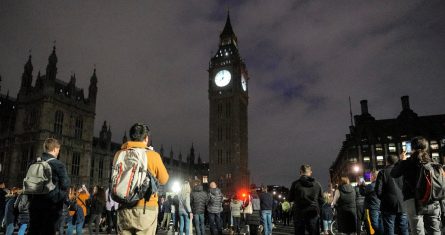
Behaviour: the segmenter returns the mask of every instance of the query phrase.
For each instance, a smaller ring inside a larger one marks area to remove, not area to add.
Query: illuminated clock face
[[[215,76],[214,81],[215,79],[215,84],[219,87],[224,87],[228,85],[230,83],[231,79],[231,73],[227,70],[220,70]]]
[[[247,82],[244,76],[244,74],[242,74],[241,77],[241,85],[243,90],[246,91],[247,89]]]

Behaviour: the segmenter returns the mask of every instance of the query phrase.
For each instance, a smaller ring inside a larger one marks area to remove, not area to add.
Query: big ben
[[[226,193],[234,193],[239,191],[248,189],[249,183],[248,156],[248,90],[248,84],[249,78],[246,66],[239,53],[237,38],[232,28],[229,15],[228,13],[225,26],[220,36],[219,48],[210,60],[209,67],[209,97],[210,109],[209,138],[210,180],[217,182],[219,187]]]

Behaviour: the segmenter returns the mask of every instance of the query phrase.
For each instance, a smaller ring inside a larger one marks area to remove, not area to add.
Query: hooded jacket
[[[208,199],[208,195],[207,193],[203,191],[203,187],[202,185],[199,185],[195,186],[193,191],[191,194],[191,202],[192,210],[194,214],[203,214],[205,213],[205,209]]]
[[[222,206],[223,200],[223,196],[220,189],[218,188],[211,188],[209,192],[209,196],[208,205],[207,211],[210,213],[221,213],[223,210]]]
[[[390,173],[393,178],[398,178],[403,176],[403,187],[402,191],[404,200],[415,198],[416,186],[417,181],[419,177],[420,171],[421,163],[419,159],[414,157],[407,158],[409,159],[399,161],[395,164]]]
[[[356,192],[354,188],[349,184],[343,184],[345,185],[340,185],[338,190],[340,194],[336,204],[339,209],[344,210],[356,210]]]
[[[324,202],[322,194],[322,188],[319,182],[313,178],[309,176],[302,175],[298,180],[292,183],[289,194],[289,202],[294,202],[293,213],[299,218],[308,217],[314,217],[320,214],[320,209]]]
[[[379,172],[376,182],[375,190],[377,195],[381,200],[381,204],[380,208],[382,212],[393,213],[393,214],[403,212],[405,212],[402,204],[403,202],[403,196],[402,192],[403,182],[403,177],[394,178],[390,175],[394,165],[390,165],[386,167],[386,168]]]

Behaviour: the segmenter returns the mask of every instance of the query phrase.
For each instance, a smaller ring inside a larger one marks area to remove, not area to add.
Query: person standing
[[[161,220],[160,228],[166,230],[168,230],[170,221],[171,219],[171,203],[172,199],[170,195],[166,199],[163,204],[163,208],[164,212],[162,222]]]
[[[152,194],[148,200],[142,199],[137,202],[136,206],[130,207],[122,205],[117,212],[118,224],[118,234],[125,235],[134,234],[155,235],[157,226],[158,204],[158,194]],[[158,153],[148,148],[151,142],[151,138],[150,131],[147,125],[139,123],[135,123],[130,129],[130,140],[121,146],[121,150],[116,153],[114,161],[115,162],[122,151],[128,151],[131,149],[146,149],[147,165],[148,171],[158,180],[161,185],[167,183],[169,176],[160,156]]]
[[[179,214],[180,222],[179,231],[181,235],[185,232],[185,235],[189,235],[190,233],[190,220],[194,219],[193,218],[193,215],[190,203],[190,197],[191,189],[190,185],[188,181],[185,181],[182,186],[178,197],[179,201]]]
[[[331,197],[330,193],[326,192],[324,193],[323,194],[324,204],[322,205],[321,212],[321,218],[323,229],[323,233],[326,235],[330,234],[329,233],[329,230],[332,223],[333,217],[333,209],[331,205],[332,201],[332,197]]]
[[[289,226],[290,216],[290,203],[285,199],[281,205],[283,213],[282,218],[283,216],[283,225],[285,226]]]
[[[51,168],[52,182],[55,186],[55,188],[47,194],[43,195],[29,195],[28,199],[30,203],[29,205],[30,219],[29,235],[54,235],[58,229],[58,223],[62,214],[63,204],[67,197],[70,181],[68,177],[66,169],[63,163],[57,159],[60,151],[61,146],[57,140],[53,138],[47,138],[44,142],[44,152],[41,157],[41,160],[47,162]]]
[[[191,194],[191,203],[196,233],[198,235],[205,235],[205,208],[208,200],[208,196],[206,192],[203,191],[203,187],[202,184],[201,184],[194,186],[194,190]]]
[[[231,217],[232,215],[233,221],[233,226],[236,233],[237,234],[241,233],[240,232],[241,213],[241,211],[243,203],[240,199],[239,201],[236,195],[232,198],[230,205]]]
[[[0,224],[3,220],[5,212],[6,198],[7,192],[5,190],[5,184],[4,182],[0,182]]]
[[[357,220],[356,224],[357,226],[356,231],[357,229],[357,234],[360,234],[362,230],[362,224],[364,223],[365,213],[365,206],[364,208],[365,201],[365,197],[364,193],[366,185],[363,179],[360,184],[354,188],[356,196],[356,212]]]
[[[210,230],[212,235],[221,235],[222,233],[222,224],[221,213],[223,210],[222,206],[223,200],[223,195],[215,182],[211,182],[209,186],[210,188],[209,193],[209,197],[207,210],[209,214],[207,215],[209,216]]]
[[[81,235],[83,234],[83,227],[85,220],[85,212],[86,210],[82,203],[82,200],[79,200],[79,194],[81,193],[82,189],[71,188],[69,191],[69,199],[67,203],[68,205],[68,215],[69,215],[66,222],[67,222],[67,230],[66,234],[68,235],[72,235],[74,230],[76,231],[76,235],[78,234]]]
[[[440,203],[436,201],[426,205],[421,205],[415,201],[415,196],[417,183],[419,178],[422,165],[428,163],[432,162],[428,150],[428,141],[423,137],[414,137],[411,142],[411,147],[413,151],[410,158],[405,157],[407,152],[403,151],[400,156],[400,160],[396,163],[391,171],[391,176],[395,178],[403,176],[403,186],[402,191],[404,200],[403,205],[407,212],[409,222],[411,229],[411,234],[415,235],[419,234],[421,235],[426,234],[437,235],[441,234],[440,227]]]
[[[371,183],[367,185],[364,190],[365,200],[364,199],[365,219],[365,226],[369,235],[373,234],[378,235],[383,235],[383,227],[381,218],[380,207],[380,200],[377,196],[376,192],[375,187],[378,171],[373,171],[371,174]],[[374,233],[370,232],[374,229]]]
[[[29,206],[28,195],[24,194],[22,190],[19,190],[18,193],[19,194],[14,204],[14,208],[18,211],[18,219],[17,221],[19,226],[18,235],[24,235],[27,229],[29,222]]]
[[[356,193],[350,182],[348,177],[341,177],[339,188],[335,190],[332,205],[336,207],[337,211],[337,219],[338,231],[342,233],[349,234],[355,234],[357,229],[356,202]]]
[[[117,231],[117,216],[116,212],[119,206],[120,205],[111,198],[111,194],[109,192],[110,189],[108,187],[105,193],[106,195],[106,204],[105,208],[106,212],[107,234],[111,234],[112,230]]]
[[[390,175],[395,163],[399,160],[397,156],[393,155],[389,155],[386,159],[387,163],[387,167],[380,171],[377,177],[375,188],[376,194],[381,200],[380,209],[382,215],[383,229],[385,235],[394,235],[396,229],[400,231],[402,235],[409,235],[408,224],[408,220],[406,212],[403,206],[403,195],[402,191],[403,183],[403,177],[394,178]]]
[[[89,220],[88,225],[89,234],[92,235],[93,234],[92,230],[92,225],[94,222],[95,226],[95,234],[97,235],[99,232],[100,221],[105,207],[106,205],[105,196],[105,192],[103,188],[99,186],[95,186],[93,190],[93,195],[91,199],[90,198],[87,204],[90,205],[90,216]]]
[[[308,230],[309,234],[314,235],[320,235],[319,216],[320,209],[323,204],[322,188],[319,182],[312,177],[312,170],[310,165],[302,165],[300,168],[300,178],[292,183],[289,194],[289,201],[294,203],[293,209],[294,225],[295,234],[305,234],[305,230]]]
[[[5,235],[13,235],[14,229],[15,227],[16,215],[14,207],[15,202],[17,198],[17,196],[18,188],[14,187],[10,192],[10,193],[6,195],[6,203],[5,210],[4,223],[6,228]]]
[[[268,192],[267,187],[268,186],[262,186],[262,191],[259,195],[261,212],[261,216],[263,224],[264,231],[264,235],[270,235],[272,232],[272,213],[274,201],[273,196],[272,194]]]
[[[245,202],[243,203],[244,209],[245,211],[248,207],[249,213],[246,213],[246,219],[248,226],[250,235],[256,235],[261,234],[260,227],[261,223],[260,204],[260,200],[257,192],[254,188],[247,197]]]

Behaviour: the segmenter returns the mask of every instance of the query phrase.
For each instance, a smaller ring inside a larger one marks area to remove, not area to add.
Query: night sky
[[[95,132],[97,136],[104,119],[111,124],[114,141],[120,142],[124,132],[133,122],[145,122],[150,125],[156,150],[163,144],[168,153],[171,145],[175,154],[188,152],[192,143],[204,159],[208,159],[209,102],[208,97],[208,62],[218,47],[219,35],[224,26],[228,8],[240,51],[249,71],[249,165],[253,181],[258,184],[280,184],[288,186],[298,177],[298,167],[304,163],[312,164],[315,176],[326,186],[328,179],[328,168],[337,155],[350,123],[348,95],[352,100],[353,114],[360,114],[360,100],[368,99],[370,113],[377,119],[395,118],[401,110],[400,96],[409,95],[412,109],[420,115],[443,114],[445,97],[445,1],[191,1],[29,1],[1,0],[0,5],[0,74],[2,78],[2,94],[9,89],[11,95],[16,96],[25,63],[31,49],[35,77],[39,69],[44,73],[55,39],[58,59],[58,78],[67,82],[72,73],[76,74],[78,86],[87,91],[90,77],[96,64],[99,90],[96,113]]]

